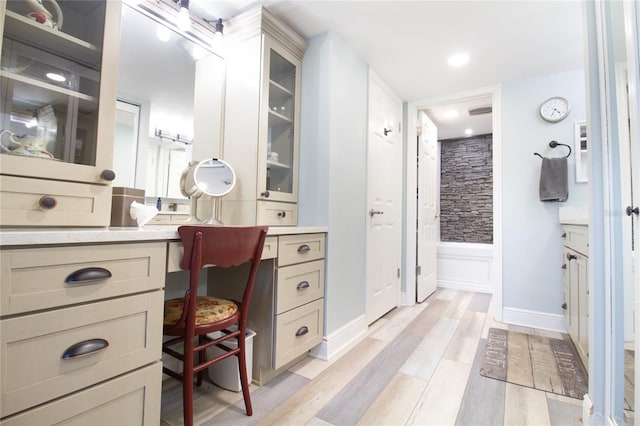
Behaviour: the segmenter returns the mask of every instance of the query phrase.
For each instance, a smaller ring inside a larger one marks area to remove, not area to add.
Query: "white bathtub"
[[[493,274],[493,244],[445,242],[439,242],[437,249],[437,283],[438,287],[479,292],[494,293]]]

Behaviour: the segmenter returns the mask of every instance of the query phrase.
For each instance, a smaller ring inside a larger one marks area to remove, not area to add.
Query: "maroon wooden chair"
[[[267,226],[240,227],[204,226],[180,226],[178,231],[184,246],[184,255],[180,266],[190,271],[189,286],[183,298],[168,300],[165,304],[163,334],[173,337],[163,343],[163,352],[182,361],[183,367],[182,373],[163,367],[163,372],[183,382],[184,425],[193,426],[193,397],[194,375],[198,376],[197,385],[201,384],[204,372],[210,365],[234,355],[238,358],[240,379],[247,415],[252,416],[252,410],[246,366],[245,337],[249,304],[255,282],[267,231]],[[246,282],[237,284],[245,286],[241,302],[206,296],[198,296],[197,292],[201,269],[208,264],[221,268],[229,268],[246,263],[252,262]],[[206,358],[206,349],[214,345],[223,350],[222,354],[210,360]],[[210,339],[205,335],[218,331],[221,337]],[[183,343],[184,353],[179,352],[172,347]],[[224,342],[235,338],[237,345],[226,346]],[[194,354],[198,355],[196,363]]]

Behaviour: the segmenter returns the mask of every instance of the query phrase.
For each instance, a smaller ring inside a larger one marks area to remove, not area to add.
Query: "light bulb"
[[[191,21],[189,11],[187,7],[181,7],[179,13],[177,20],[177,26],[181,31],[185,31],[185,32],[189,30],[191,26]]]
[[[171,32],[166,26],[159,24],[157,30],[157,37],[160,41],[165,42],[169,41],[171,37]]]

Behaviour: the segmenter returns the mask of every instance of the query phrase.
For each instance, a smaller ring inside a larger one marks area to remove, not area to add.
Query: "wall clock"
[[[553,97],[548,99],[541,104],[539,112],[541,117],[545,120],[553,123],[558,122],[562,120],[567,117],[570,111],[570,104],[568,100],[564,98],[560,97]]]

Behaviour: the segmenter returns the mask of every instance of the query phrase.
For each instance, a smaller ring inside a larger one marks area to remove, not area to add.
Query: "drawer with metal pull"
[[[257,204],[257,223],[259,224],[273,226],[291,226],[297,224],[298,208],[296,204],[280,202],[264,201],[259,201]]]
[[[299,263],[325,258],[325,234],[303,234],[301,235],[288,235],[279,237],[278,255],[278,267]]]
[[[0,216],[2,216],[2,226],[108,226],[110,221],[110,207],[112,192],[110,186],[40,179],[35,179],[0,175]]]
[[[79,245],[60,247],[20,248],[0,251],[0,316],[4,316],[103,299],[155,289],[163,287],[166,261],[166,242],[161,242],[143,243],[96,245]]]
[[[315,261],[288,266],[277,269],[276,301],[276,313],[282,313],[307,303],[324,297],[324,259]]]
[[[152,292],[1,320],[0,325],[0,364],[3,368],[0,384],[0,404],[3,417],[71,393],[159,360],[162,339],[163,292],[159,290]]]
[[[275,346],[274,367],[276,369],[281,367],[322,342],[323,331],[324,299],[319,299],[284,313],[276,316]]]

